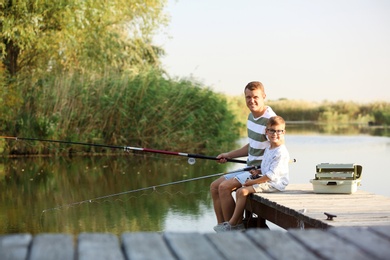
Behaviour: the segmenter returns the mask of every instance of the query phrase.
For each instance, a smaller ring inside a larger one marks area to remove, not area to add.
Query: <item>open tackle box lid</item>
[[[362,166],[354,163],[345,163],[347,164],[339,163],[322,163],[316,165],[316,170],[315,179],[318,180],[334,179],[349,180],[360,180],[361,178],[362,170]]]
[[[357,164],[351,163],[344,164],[342,163],[323,163],[316,165],[316,170],[315,179],[309,180],[313,185],[313,191],[316,193],[344,193],[351,194],[357,191],[357,186],[360,185],[361,179],[362,170],[362,166]]]
[[[315,179],[309,180],[313,185],[313,189],[314,193],[345,193],[352,194],[357,190],[357,186],[361,184],[360,183],[362,175],[363,166],[353,163],[321,163],[316,165],[316,170]]]

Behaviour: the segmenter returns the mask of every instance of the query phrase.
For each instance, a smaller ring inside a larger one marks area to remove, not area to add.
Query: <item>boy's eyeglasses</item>
[[[276,134],[275,133],[279,135],[284,133],[284,130],[277,130],[271,129],[267,129],[268,133],[272,134]]]

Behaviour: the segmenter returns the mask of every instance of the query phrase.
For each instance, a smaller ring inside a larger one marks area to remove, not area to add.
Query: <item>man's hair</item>
[[[258,81],[251,81],[253,82],[249,82],[246,86],[244,90],[244,92],[247,88],[248,89],[252,91],[256,89],[260,89],[264,94],[264,87],[262,83]]]
[[[285,126],[285,120],[280,116],[274,116],[270,118],[269,119],[267,123],[267,127],[271,127],[271,126],[284,124]]]

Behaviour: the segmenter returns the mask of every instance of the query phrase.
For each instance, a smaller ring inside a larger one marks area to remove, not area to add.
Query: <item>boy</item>
[[[265,106],[264,101],[266,96],[263,84],[260,82],[254,81],[247,84],[244,90],[246,102],[247,106],[251,112],[248,117],[247,125],[248,131],[248,144],[239,149],[218,155],[219,162],[224,163],[227,158],[234,158],[248,156],[247,163],[248,166],[257,166],[261,164],[261,162],[265,148],[269,146],[269,143],[265,135],[265,125],[269,118],[276,115],[274,111],[269,106]],[[217,219],[217,224],[214,228],[216,231],[223,226],[223,223],[231,219],[236,205],[231,193],[238,188],[242,187],[242,185],[251,174],[247,171],[224,175],[217,179],[210,185],[210,189],[213,201],[215,214]]]
[[[270,147],[266,148],[261,165],[261,170],[251,170],[250,172],[254,177],[258,174],[263,175],[259,178],[255,179],[248,178],[241,188],[238,189],[236,193],[236,204],[232,218],[227,222],[223,223],[222,227],[216,230],[217,232],[221,232],[233,230],[244,230],[243,223],[242,224],[243,213],[245,209],[246,200],[248,195],[257,192],[276,192],[283,191],[289,182],[289,153],[286,147],[284,138],[285,134],[285,122],[283,118],[279,116],[274,116],[269,119],[267,123],[266,133],[267,137],[270,142]]]

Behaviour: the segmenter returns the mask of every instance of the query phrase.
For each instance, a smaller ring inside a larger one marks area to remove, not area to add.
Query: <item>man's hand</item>
[[[228,153],[223,153],[219,154],[216,158],[217,158],[219,163],[226,163],[228,158],[229,159],[230,159]]]

